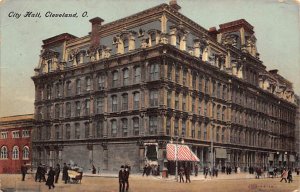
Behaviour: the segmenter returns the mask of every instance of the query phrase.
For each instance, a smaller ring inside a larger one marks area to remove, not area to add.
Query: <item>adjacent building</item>
[[[20,173],[20,169],[22,164],[26,163],[27,164],[31,164],[31,131],[34,125],[34,117],[32,113],[27,115],[23,115],[3,117],[0,118],[0,173]]]
[[[130,164],[133,171],[140,171],[146,162],[155,161],[162,166],[168,166],[166,145],[173,140],[183,141],[199,157],[201,167],[212,163],[218,166],[230,165],[245,168],[252,166],[292,166],[295,160],[295,122],[296,106],[292,83],[280,75],[277,70],[268,70],[259,57],[253,26],[243,19],[221,24],[218,29],[214,27],[206,29],[180,13],[180,6],[173,0],[168,4],[162,4],[122,19],[104,25],[104,20],[98,17],[91,19],[91,31],[87,36],[79,37],[66,33],[49,38],[43,41],[39,64],[35,69],[35,74],[32,78],[35,85],[35,123],[33,141],[33,161],[46,163],[52,165],[56,163],[73,162],[88,170],[93,164],[103,170],[113,171],[118,170],[121,164]]]

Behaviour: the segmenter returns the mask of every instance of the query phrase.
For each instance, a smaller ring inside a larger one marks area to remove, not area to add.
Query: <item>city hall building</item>
[[[88,171],[94,165],[102,171],[117,171],[122,164],[129,164],[134,172],[140,171],[147,162],[155,162],[161,165],[161,169],[175,162],[167,157],[167,144],[183,142],[199,159],[200,167],[213,164],[217,166],[231,165],[243,168],[253,166],[292,166],[296,160],[295,143],[295,122],[296,106],[292,83],[280,75],[277,70],[268,70],[259,57],[253,25],[242,19],[222,24],[217,28],[206,29],[180,13],[180,6],[173,0],[168,4],[162,4],[127,17],[108,23],[98,17],[91,19],[91,31],[87,36],[79,37],[66,33],[43,40],[39,63],[32,78],[35,85],[35,118],[36,122],[32,144],[33,150],[33,162],[53,165],[57,163],[75,163]]]

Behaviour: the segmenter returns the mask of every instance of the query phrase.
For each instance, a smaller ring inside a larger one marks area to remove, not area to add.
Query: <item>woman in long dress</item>
[[[48,177],[46,183],[47,186],[48,184],[49,188],[50,190],[52,186],[54,188],[55,188],[54,183],[55,172],[52,168],[51,166],[50,169],[48,173]]]

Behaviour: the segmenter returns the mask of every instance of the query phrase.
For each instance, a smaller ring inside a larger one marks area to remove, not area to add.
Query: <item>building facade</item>
[[[90,34],[80,38],[66,33],[44,40],[39,63],[32,78],[35,84],[35,118],[37,122],[34,131],[33,143],[34,163],[42,162],[52,165],[56,163],[75,162],[86,170],[91,168],[92,164],[102,170],[115,171],[122,164],[129,163],[134,171],[140,171],[147,161],[157,161],[162,167],[166,161],[166,145],[177,136],[187,144],[200,159],[201,167],[210,163],[220,166],[227,165],[244,167],[255,166],[291,166],[295,160],[295,117],[296,107],[292,83],[279,75],[277,70],[268,71],[259,58],[253,26],[243,19],[219,25],[218,30],[214,27],[207,30],[180,13],[180,6],[173,0],[168,4],[162,4],[131,16],[106,24],[98,17],[90,20],[92,28]]]
[[[22,164],[26,163],[27,164],[31,164],[31,131],[33,127],[34,123],[34,114],[24,115],[4,117],[0,117],[0,173],[20,173],[20,169]]]

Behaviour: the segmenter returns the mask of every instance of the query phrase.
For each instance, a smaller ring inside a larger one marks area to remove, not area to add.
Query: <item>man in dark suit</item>
[[[124,183],[126,186],[127,187],[124,186],[127,192],[129,188],[129,177],[130,171],[129,170],[129,166],[126,165],[125,168],[125,169],[124,173],[125,171],[124,176]]]
[[[124,192],[125,190],[125,173],[124,166],[122,165],[120,170],[119,173],[119,192]]]
[[[25,161],[24,163],[21,167],[22,179],[23,182],[25,180],[25,176],[27,173],[27,167]]]
[[[55,170],[55,183],[59,182],[58,181],[59,176],[60,172],[60,166],[61,165],[57,164]]]
[[[67,163],[64,163],[63,170],[63,177],[62,178],[65,182],[66,185],[68,181],[69,180],[68,171],[69,168],[68,167],[66,164]]]
[[[186,166],[184,171],[186,179],[186,184],[189,180],[189,183],[191,183],[190,176],[190,167],[188,166]]]

